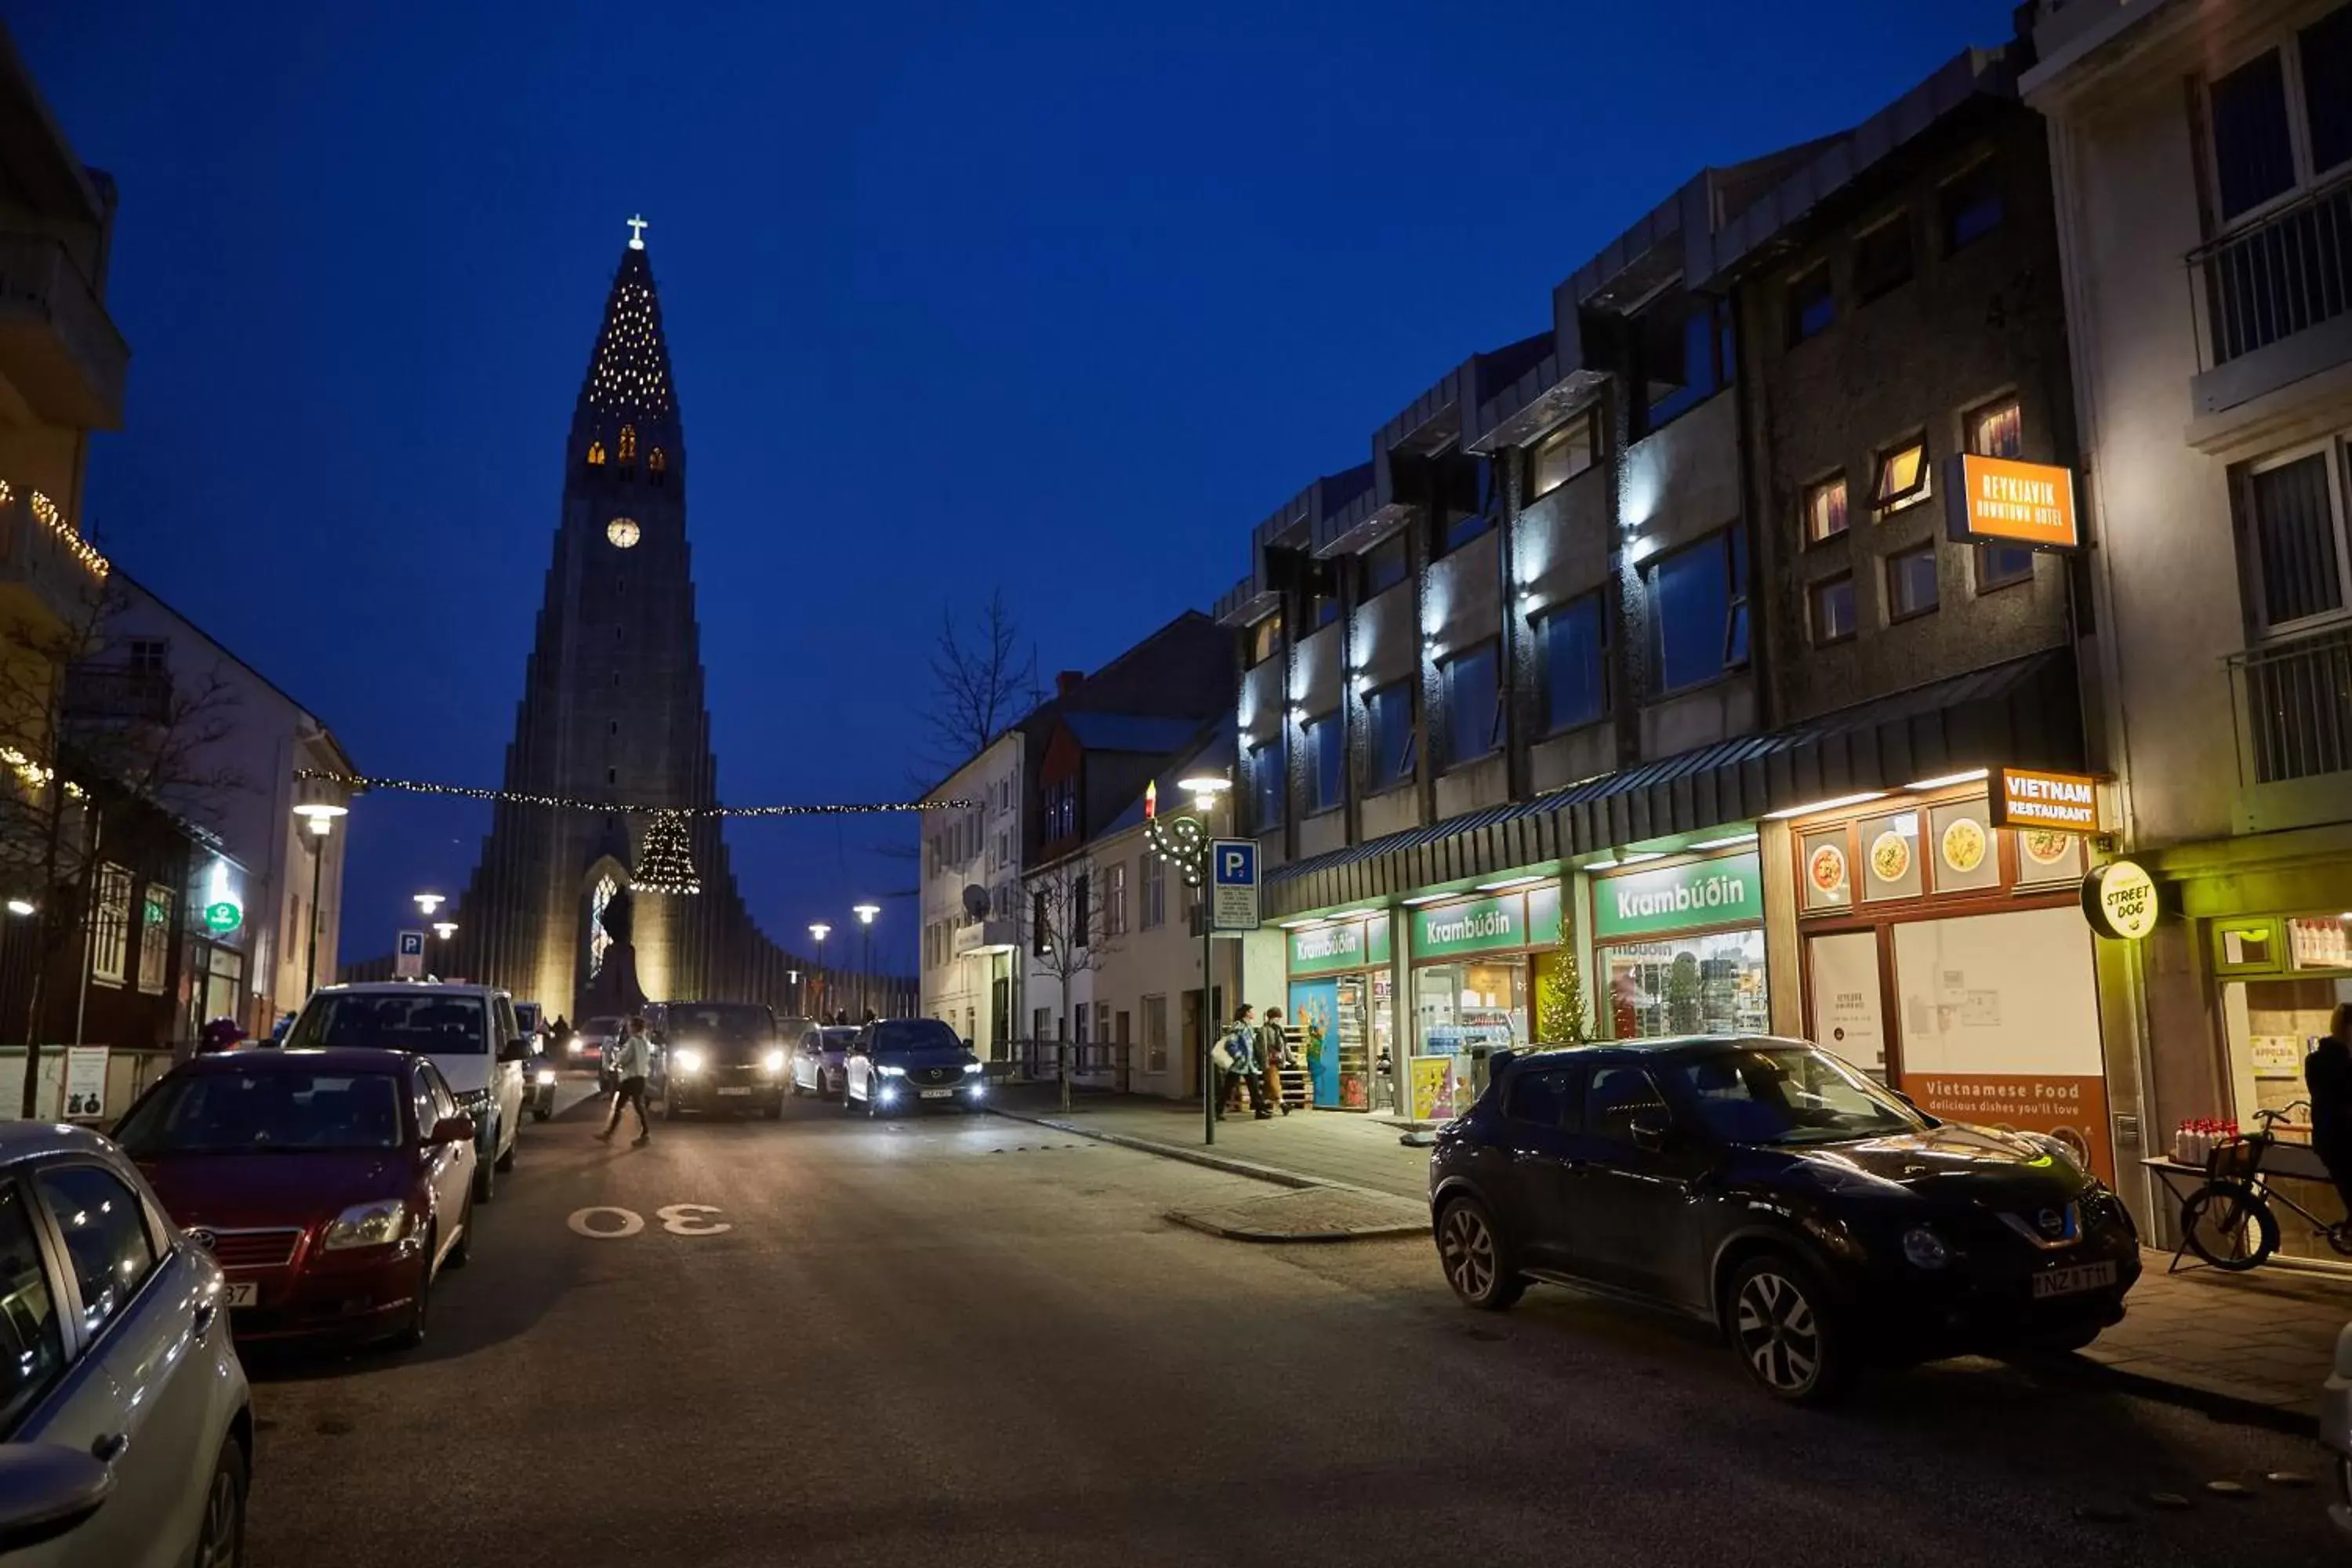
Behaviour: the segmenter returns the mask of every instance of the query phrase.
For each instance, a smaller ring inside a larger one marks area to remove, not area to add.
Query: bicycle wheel
[[[2182,1233],[2189,1249],[2210,1266],[2231,1272],[2256,1268],[2270,1257],[2280,1242],[2276,1217],[2260,1195],[2243,1184],[2215,1182],[2200,1188],[2184,1202],[2181,1217]]]

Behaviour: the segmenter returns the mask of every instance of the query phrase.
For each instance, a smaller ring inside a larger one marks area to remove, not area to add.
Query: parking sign
[[[1253,839],[1219,838],[1211,840],[1211,930],[1221,931],[1246,931],[1259,929],[1258,846]]]
[[[421,978],[424,972],[424,933],[419,931],[403,931],[397,933],[395,978]]]

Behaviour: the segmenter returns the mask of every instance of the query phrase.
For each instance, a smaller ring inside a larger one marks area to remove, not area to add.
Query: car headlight
[[[893,1064],[883,1064],[877,1063],[875,1069],[884,1077],[894,1078],[903,1078],[908,1070],[904,1066]]]
[[[492,1093],[488,1088],[457,1093],[455,1098],[461,1111],[478,1120],[488,1110],[492,1103]]]
[[[1906,1231],[1901,1238],[1905,1257],[1912,1265],[1925,1270],[1935,1270],[1944,1268],[1949,1261],[1949,1249],[1941,1238],[1933,1231],[1924,1226],[1915,1226]]]
[[[554,1085],[557,1081],[556,1072],[551,1068],[540,1068],[536,1074],[535,1081],[539,1086],[546,1087]]]
[[[703,1055],[699,1050],[690,1047],[681,1047],[673,1054],[672,1064],[678,1072],[690,1075],[699,1072],[705,1064]]]
[[[321,1244],[323,1250],[331,1250],[386,1245],[401,1240],[407,1229],[408,1211],[404,1200],[394,1198],[350,1206],[327,1226]]]
[[[877,1099],[880,1103],[887,1104],[894,1102],[897,1097],[897,1091],[895,1088],[885,1084],[878,1089]]]
[[[984,1064],[975,1061],[965,1064],[963,1069],[967,1075],[982,1074],[984,1070]]]
[[[769,1073],[779,1073],[784,1070],[786,1063],[786,1054],[779,1049],[771,1051],[763,1058],[763,1067]]]

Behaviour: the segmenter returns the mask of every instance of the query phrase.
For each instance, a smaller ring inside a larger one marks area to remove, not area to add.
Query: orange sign
[[[2114,1180],[2114,1156],[2109,1140],[2104,1077],[2097,1075],[1954,1075],[1938,1072],[1903,1073],[1899,1085],[1920,1110],[1942,1119],[2015,1132],[2036,1132],[2053,1136],[2068,1146],[2082,1163],[2105,1182]]]
[[[2103,831],[2098,794],[2099,780],[2095,776],[2007,767],[1992,770],[1989,785],[1992,826],[2045,829],[2092,836]]]
[[[2072,550],[2079,544],[2072,471],[2066,468],[1969,454],[1948,458],[1945,490],[1948,537],[1958,541],[1988,540],[2046,550]]]

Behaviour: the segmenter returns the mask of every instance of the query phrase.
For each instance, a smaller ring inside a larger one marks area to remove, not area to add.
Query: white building
[[[1003,1058],[1022,1020],[1022,968],[1019,954],[1024,735],[1016,726],[961,767],[924,796],[929,801],[962,800],[975,805],[922,815],[920,1011],[950,1024],[983,1058]],[[975,917],[966,904],[967,890],[974,888],[985,900],[986,915]]]

